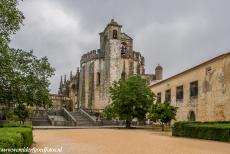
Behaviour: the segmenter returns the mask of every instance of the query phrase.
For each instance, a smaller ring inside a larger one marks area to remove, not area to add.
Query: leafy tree
[[[17,115],[18,120],[24,124],[24,123],[26,119],[26,118],[30,117],[30,112],[28,108],[25,108],[27,107],[23,104],[21,104],[17,105],[17,106],[14,110],[15,115]]]
[[[9,47],[10,39],[11,35],[16,33],[20,28],[23,22],[24,17],[22,12],[17,9],[18,1],[16,0],[1,0],[0,3],[0,103],[5,103],[8,107],[11,103],[16,104],[20,104],[16,107],[21,107],[24,105],[35,106],[33,105],[39,106],[48,107],[52,104],[49,98],[49,91],[48,87],[50,83],[49,78],[54,74],[54,70],[48,61],[47,57],[38,58],[34,55],[32,51],[29,52],[17,49],[13,49]]]
[[[8,98],[8,100],[11,96],[11,92],[9,87],[9,83],[13,78],[12,74],[13,70],[13,65],[11,65],[14,59],[12,59],[11,49],[9,48],[8,44],[10,41],[10,36],[20,29],[20,25],[21,25],[24,18],[23,14],[17,8],[18,1],[16,0],[1,0],[0,3],[0,102],[2,102]]]
[[[24,16],[22,12],[18,10],[17,5],[18,5],[18,1],[16,0],[1,0],[0,3],[0,47],[6,47],[8,42],[10,41],[10,35],[15,33],[20,29],[20,25],[22,25],[24,17]]]
[[[157,104],[152,104],[152,105],[149,109],[149,111],[147,115],[147,118],[155,122],[159,122],[162,128],[162,131],[164,131],[164,127],[167,123],[171,122],[172,119],[175,120],[176,112],[177,112],[177,108],[173,106],[168,103],[155,103]]]
[[[40,59],[33,55],[32,51],[28,52],[20,50],[9,49],[6,54],[0,57],[5,62],[0,69],[0,103],[5,103],[9,105],[11,103],[18,103],[20,104],[25,103],[32,106],[34,105],[41,106],[45,107],[50,106],[51,102],[49,98],[49,91],[48,87],[50,83],[49,78],[54,74],[54,70],[51,66],[46,57],[40,58]]]
[[[112,105],[113,104],[106,106],[103,111],[101,115],[102,118],[107,118],[105,119],[110,120],[114,118],[115,116],[116,118],[116,113],[115,113],[113,108]]]
[[[103,113],[109,117],[118,118],[121,120],[125,120],[126,122],[126,128],[130,128],[132,119],[136,118],[139,120],[144,120],[149,107],[153,102],[154,100],[154,95],[153,93],[148,86],[148,85],[147,81],[139,76],[132,76],[126,80],[124,80],[114,81],[109,91],[112,102],[108,107],[107,105],[105,112]]]
[[[48,85],[50,84],[48,79],[53,75],[54,70],[50,65],[47,58],[45,57],[39,59],[35,56],[34,56],[32,51],[28,52],[27,52],[20,50],[12,50],[12,57],[14,60],[11,64],[13,67],[13,72],[9,75],[14,78],[12,79],[11,80],[11,84],[9,88],[13,89],[11,91],[12,99],[10,99],[11,102],[22,103],[26,103],[31,106],[35,105],[40,106],[44,106],[44,108],[46,104],[50,105]]]

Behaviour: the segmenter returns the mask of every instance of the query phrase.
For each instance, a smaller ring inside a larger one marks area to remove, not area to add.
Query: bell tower
[[[101,51],[104,55],[104,72],[105,91],[106,95],[110,96],[109,95],[109,88],[111,85],[113,81],[118,80],[122,77],[120,76],[121,72],[121,68],[120,66],[122,61],[121,58],[121,45],[122,33],[121,31],[122,25],[118,24],[113,18],[107,25],[103,32],[101,33],[100,34],[100,49]],[[109,102],[111,101],[109,97],[107,98],[107,102]]]
[[[122,36],[121,31],[122,25],[120,25],[113,19],[111,19],[111,20],[107,25],[103,32],[99,33],[100,37],[100,49],[105,52],[106,52],[105,49],[109,40],[121,40],[121,34]]]

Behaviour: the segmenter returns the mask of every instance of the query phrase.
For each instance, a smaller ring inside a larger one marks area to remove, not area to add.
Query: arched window
[[[124,72],[122,72],[121,77],[122,80],[125,80],[126,76],[126,73]]]
[[[195,121],[196,120],[195,113],[195,112],[191,110],[190,112],[189,110],[188,119],[190,121]]]
[[[100,74],[101,73],[97,72],[97,85],[100,85]]]
[[[76,85],[74,84],[72,84],[71,88],[73,89],[71,90],[76,90]]]
[[[117,39],[117,30],[113,30],[113,39]]]
[[[121,45],[121,54],[124,55],[125,54],[127,49],[127,45],[126,42],[122,42]]]

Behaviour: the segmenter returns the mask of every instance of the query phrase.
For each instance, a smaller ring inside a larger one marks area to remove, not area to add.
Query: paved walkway
[[[46,147],[53,148],[58,148],[62,147],[62,153],[69,154],[230,154],[230,143],[228,143],[213,141],[193,139],[173,137],[171,137],[169,133],[154,132],[150,130],[145,130],[133,129],[129,130],[123,129],[56,129],[46,130],[36,129],[33,130],[35,143],[33,147],[42,148]]]
[[[116,126],[111,125],[113,126],[33,126],[33,129],[93,129],[108,128],[125,128],[124,126],[120,126],[114,125]],[[142,126],[141,126],[137,126],[137,128],[146,128]],[[149,128],[148,126],[147,128]]]

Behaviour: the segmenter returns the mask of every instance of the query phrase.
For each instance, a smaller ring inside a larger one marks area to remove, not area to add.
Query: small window
[[[183,86],[180,86],[176,88],[176,100],[183,100]]]
[[[210,74],[212,70],[211,66],[209,67],[207,67],[206,70],[206,74]]]
[[[190,85],[190,97],[197,97],[198,95],[198,81],[193,81],[195,82],[191,82]]]
[[[97,72],[97,85],[100,85],[100,74],[101,73]]]
[[[117,39],[117,30],[113,30],[113,39]]]
[[[161,103],[161,92],[160,92],[158,93],[157,94],[157,103]]]
[[[166,103],[170,103],[171,101],[171,89],[169,89],[165,91],[165,101]]]

